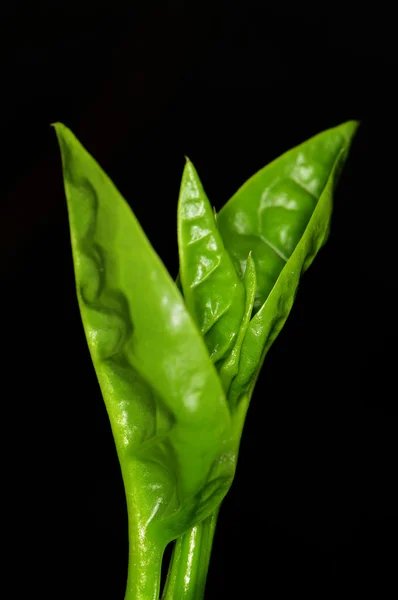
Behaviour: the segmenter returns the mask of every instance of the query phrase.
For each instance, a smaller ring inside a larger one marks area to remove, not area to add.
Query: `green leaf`
[[[358,124],[349,122],[324,132],[288,152],[253,176],[232,198],[218,214],[217,223],[225,245],[233,258],[237,272],[244,275],[246,298],[245,316],[241,325],[236,346],[239,357],[233,368],[232,383],[223,386],[228,392],[228,402],[231,410],[233,435],[237,454],[247,411],[254,386],[266,354],[285,322],[295,299],[301,274],[307,269],[329,234],[334,189]],[[218,511],[178,539],[164,599],[175,597],[202,600],[208,564],[201,564],[200,559],[204,548],[208,552],[211,547]],[[181,585],[181,574],[189,574],[188,584]],[[254,317],[251,318],[255,295]],[[223,378],[222,368],[219,375]]]
[[[235,470],[235,456],[231,449],[230,433],[231,419],[222,386],[203,341],[183,302],[182,296],[150,244],[130,208],[111,181],[68,128],[58,122],[55,127],[61,150],[78,300],[88,345],[107,409],[115,441],[125,486],[129,519],[130,563],[126,598],[153,598],[158,592],[161,557],[166,544],[212,513],[228,490]]]
[[[256,288],[256,275],[254,262],[250,253],[246,264],[246,268],[243,279],[245,291],[245,304],[243,317],[234,346],[228,358],[220,367],[219,374],[225,390],[226,390],[229,405],[232,411],[234,399],[230,396],[230,387],[233,380],[238,372],[242,346],[251,318],[254,304]]]
[[[237,273],[218,231],[214,213],[193,164],[187,159],[182,178],[178,207],[178,242],[180,261],[180,278],[185,302],[205,340],[211,359],[216,363],[229,356],[239,329],[244,311],[245,293],[243,284]]]
[[[221,210],[218,215],[218,226],[225,245],[233,260],[238,273],[243,275],[248,255],[251,251],[256,268],[257,288],[254,311],[258,311],[264,303],[305,231],[342,149],[348,149],[358,125],[356,121],[349,121],[337,127],[324,131],[284,154],[259,171],[242,186]],[[308,268],[314,256],[306,260],[302,270]],[[326,241],[326,230],[321,243]]]
[[[180,278],[175,286],[132,213],[110,180],[67,128],[59,123],[55,126],[61,148],[79,305],[90,351],[108,411],[124,479],[129,517],[130,561],[126,600],[158,598],[161,560],[165,544],[179,536],[164,597],[202,598],[218,508],[232,481],[246,412],[264,357],[285,322],[294,301],[299,281],[328,236],[332,206],[332,193],[358,123],[349,122],[315,136],[262,169],[239,190],[216,217],[212,211],[192,163],[187,163],[181,187],[178,228],[181,265]],[[179,290],[185,295],[186,308]]]
[[[350,122],[331,130],[324,132],[282,157],[281,162],[281,170],[285,173],[286,164],[292,165],[293,156],[301,164],[305,164],[309,172],[315,173],[318,166],[326,164],[328,157],[334,157],[330,164],[327,180],[319,194],[308,222],[299,237],[294,238],[295,245],[270,291],[266,292],[264,287],[257,289],[257,298],[263,298],[262,294],[267,293],[264,302],[249,324],[242,347],[238,374],[234,380],[229,395],[229,403],[233,404],[244,397],[246,408],[265,357],[267,352],[281,330],[289,314],[295,299],[301,275],[309,267],[328,236],[333,206],[333,193],[342,167],[347,157],[352,137],[358,124]],[[268,264],[270,273],[275,273],[278,260],[275,254],[273,262],[266,248],[264,255],[257,254],[257,269]],[[234,222],[232,216],[235,210],[240,211],[240,202],[236,200],[228,207],[228,223]],[[239,255],[238,243],[240,233],[229,230],[231,243],[235,242],[235,255]],[[297,197],[286,194],[284,202],[295,202],[299,212],[301,193],[298,190]],[[289,213],[284,209],[287,223],[291,230],[298,232],[300,228],[292,228]],[[281,215],[276,227],[283,231],[283,220]],[[264,222],[264,230],[270,235],[268,224]],[[222,218],[219,214],[219,222],[226,218],[227,211]],[[276,165],[273,174],[278,181]],[[278,186],[279,192],[283,197],[282,186]],[[335,156],[335,150],[337,142],[340,146]],[[242,409],[241,418],[244,418],[245,409]],[[271,184],[271,189],[278,187]],[[299,213],[299,221],[303,216]],[[261,284],[267,279],[263,277]],[[305,156],[311,157],[304,161]],[[291,189],[288,182],[289,194]]]

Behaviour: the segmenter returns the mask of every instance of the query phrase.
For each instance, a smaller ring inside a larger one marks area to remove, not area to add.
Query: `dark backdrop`
[[[11,479],[9,498],[17,508],[13,545],[19,575],[16,590],[26,587],[44,597],[64,597],[123,600],[127,561],[126,517],[122,483],[107,417],[86,346],[75,295],[68,226],[59,153],[51,121],[61,121],[68,125],[113,179],[131,205],[154,246],[174,277],[178,270],[175,223],[179,182],[186,153],[196,165],[212,204],[219,208],[253,172],[286,150],[318,132],[352,118],[362,121],[337,192],[331,237],[302,282],[291,316],[268,356],[252,400],[244,432],[237,477],[221,511],[209,573],[207,598],[322,597],[345,591],[359,595],[373,589],[381,599],[390,585],[396,589],[393,522],[396,516],[394,447],[396,432],[396,206],[397,136],[395,29],[392,15],[369,7],[354,15],[337,6],[323,15],[278,8],[255,8],[247,3],[221,2],[195,9],[182,2],[132,4],[129,8],[116,0],[106,9],[89,2],[17,4],[1,17],[2,116],[1,267],[3,329],[5,333],[4,402],[11,414],[3,421]]]

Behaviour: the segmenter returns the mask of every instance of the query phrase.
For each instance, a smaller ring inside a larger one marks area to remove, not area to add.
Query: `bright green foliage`
[[[254,263],[250,257],[250,267],[243,279],[238,276],[230,256],[225,248],[217,226],[215,214],[209,202],[194,166],[187,160],[182,179],[178,210],[178,241],[180,260],[180,280],[185,301],[206,342],[211,359],[216,363],[226,394],[238,368],[241,344],[250,320],[253,307],[256,277]]]
[[[129,584],[131,598],[145,598],[156,592],[159,582],[158,561],[167,543],[213,512],[229,488],[235,470],[235,455],[230,451],[231,420],[221,383],[209,357],[204,342],[189,315],[180,293],[148,241],[132,212],[111,181],[68,129],[58,123],[56,130],[61,148],[78,298],[85,333],[112,427],[125,484],[129,514],[131,566]]]
[[[63,124],[55,124],[62,156],[78,300],[89,348],[109,415],[125,485],[129,520],[130,556],[126,600],[158,600],[161,559],[167,542],[177,539],[163,599],[199,600],[203,598],[206,575],[218,511],[233,479],[245,415],[264,357],[283,325],[291,309],[302,273],[307,269],[328,236],[332,207],[332,194],[358,123],[349,122],[324,132],[283,155],[250,178],[215,217],[193,164],[187,161],[182,180],[178,210],[178,233],[180,268],[178,284],[173,282],[124,199],[96,162]]]
[[[311,263],[324,238],[310,228],[307,232],[307,226],[332,174],[331,186],[336,179],[335,163],[343,164],[348,152],[352,138],[359,123],[350,121],[339,126],[323,132],[284,154],[251,177],[235,194],[221,210],[218,216],[218,226],[225,245],[230,254],[239,273],[243,273],[248,253],[252,252],[256,268],[258,286],[255,303],[255,312],[260,309],[303,235],[317,237],[313,247],[305,263],[305,270]],[[323,221],[330,219],[330,202],[322,202]]]
[[[243,283],[235,269],[229,253],[225,249],[221,236],[218,231],[214,214],[192,162],[187,161],[183,174],[178,209],[178,241],[180,260],[180,277],[186,305],[196,322],[206,342],[210,356],[214,362],[218,362],[230,353],[241,322],[244,309],[245,292]]]

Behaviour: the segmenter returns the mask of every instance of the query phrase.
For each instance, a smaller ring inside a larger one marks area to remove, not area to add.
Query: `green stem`
[[[162,596],[162,600],[203,600],[204,594],[216,524],[220,506],[218,509],[198,525],[189,530],[176,541],[164,590]]]
[[[158,600],[160,591],[160,581],[163,550],[158,544],[152,544],[145,540],[145,542],[139,545],[132,543],[132,536],[130,536],[130,541],[128,571],[128,577],[125,595],[125,600]],[[137,539],[136,534],[133,538]]]

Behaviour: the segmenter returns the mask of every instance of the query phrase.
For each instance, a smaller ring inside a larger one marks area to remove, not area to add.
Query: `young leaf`
[[[242,342],[236,344],[239,353],[238,370],[234,365],[232,383],[223,387],[228,390],[228,402],[232,413],[233,431],[237,452],[251,395],[265,355],[284,324],[294,301],[301,275],[309,266],[328,235],[332,210],[332,194],[358,124],[349,122],[324,132],[285,154],[252,177],[232,198],[218,214],[217,223],[225,245],[233,259],[238,273],[245,273],[246,305],[245,316],[238,336]],[[177,543],[170,576],[163,600],[171,600],[177,591],[181,597],[202,599],[208,564],[199,562],[203,550],[211,547],[218,510],[194,528],[184,534]],[[181,573],[188,573],[188,584],[181,585]],[[255,315],[249,323],[255,296]],[[195,586],[198,580],[202,582],[198,596]],[[219,373],[223,379],[223,368]]]
[[[231,383],[238,372],[242,346],[251,318],[254,304],[256,288],[256,275],[254,262],[250,254],[249,254],[243,279],[243,283],[245,288],[245,304],[243,318],[238,332],[236,341],[232,350],[226,361],[220,366],[219,373],[231,409],[233,408],[233,400],[229,394]]]
[[[242,186],[220,211],[218,215],[218,225],[223,241],[233,260],[239,275],[244,272],[248,254],[251,250],[256,269],[257,288],[254,313],[260,309],[275,284],[276,280],[292,254],[305,230],[328,180],[331,172],[342,149],[348,149],[358,125],[356,121],[349,121],[337,127],[324,131],[284,154],[259,171]],[[304,270],[311,264],[309,258],[304,265]]]
[[[205,340],[211,358],[216,364],[230,353],[240,326],[244,310],[245,294],[244,286],[237,273],[218,231],[213,211],[193,164],[187,159],[182,178],[178,207],[178,242],[180,261],[180,278],[185,301]]]
[[[325,149],[335,148],[336,140],[340,139],[340,148],[331,165],[327,181],[320,194],[308,223],[299,239],[292,238],[296,244],[294,249],[258,312],[253,317],[248,327],[242,347],[238,374],[232,384],[228,400],[231,406],[241,398],[245,398],[246,409],[265,356],[270,347],[282,328],[291,310],[297,291],[301,274],[307,269],[326,240],[329,232],[333,205],[333,193],[342,167],[347,157],[352,137],[356,129],[356,124],[348,123],[335,130],[331,130],[314,138],[316,146],[323,149],[324,154],[317,154],[317,163],[326,164]],[[308,141],[310,152],[306,153],[306,144],[300,145],[301,151],[298,156],[312,155],[312,139]],[[229,218],[237,206],[231,205]],[[318,139],[325,135],[323,141],[321,146]],[[242,408],[241,421],[246,410]],[[330,145],[326,142],[330,134]],[[311,169],[311,163],[307,162],[307,167]],[[262,287],[260,294],[265,291]]]
[[[231,452],[230,431],[231,419],[222,386],[203,341],[185,306],[180,293],[150,244],[131,210],[111,181],[68,128],[58,122],[55,127],[61,150],[78,300],[86,337],[111,424],[124,480],[129,519],[130,563],[126,598],[157,598],[162,554],[167,543],[213,512],[229,488],[235,470],[235,455]]]

